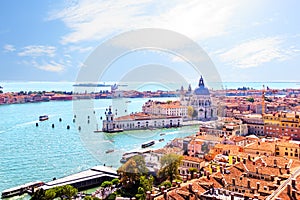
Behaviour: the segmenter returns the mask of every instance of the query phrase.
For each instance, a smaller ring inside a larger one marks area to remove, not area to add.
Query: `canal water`
[[[101,116],[104,120],[104,113],[110,104],[118,108],[117,115],[118,117],[122,113],[128,113],[140,111],[143,103],[149,99],[145,98],[142,99],[123,99],[118,101],[106,99],[94,100],[92,108],[90,106],[91,100],[65,101],[55,101],[36,103],[5,105],[0,106],[0,191],[32,181],[42,181],[46,182],[51,180],[55,177],[57,178],[72,174],[89,168],[98,165],[112,166],[116,168],[120,166],[120,160],[123,153],[133,150],[139,150],[142,143],[151,140],[157,140],[156,144],[150,148],[161,148],[174,138],[179,137],[183,137],[193,134],[198,130],[197,126],[167,129],[128,131],[110,134],[100,132],[96,133],[94,131],[102,128],[102,123]],[[37,121],[40,115],[49,115],[49,120],[41,122]],[[165,138],[165,142],[157,142],[161,138]],[[114,148],[114,152],[106,153],[106,151]],[[79,106],[80,110],[74,111],[74,108]],[[169,99],[164,98],[160,99],[154,99],[165,101]],[[81,128],[80,132],[78,129],[79,125]],[[70,129],[66,129],[69,124]],[[159,134],[166,133],[162,136]],[[59,118],[62,119],[60,123]]]

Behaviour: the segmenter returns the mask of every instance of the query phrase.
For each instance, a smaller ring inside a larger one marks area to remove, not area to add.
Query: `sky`
[[[214,0],[210,1],[202,0],[191,0],[187,1],[177,0],[162,1],[148,0],[131,1],[125,0],[102,1],[98,0],[69,0],[65,1],[35,0],[24,1],[10,0],[1,0],[0,5],[0,81],[75,81],[79,71],[88,57],[99,45],[121,33],[142,28],[157,28],[170,30],[182,34],[196,42],[208,55],[214,64],[224,82],[235,82],[300,81],[300,16],[299,12],[300,0]],[[154,63],[170,66],[189,79],[196,78],[188,63],[176,56],[163,52],[147,50],[142,50],[127,54],[112,65],[103,78],[104,81],[116,81],[125,71],[138,66]]]

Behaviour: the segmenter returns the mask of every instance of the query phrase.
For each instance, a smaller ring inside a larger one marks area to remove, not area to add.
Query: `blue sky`
[[[223,81],[299,81],[300,67],[300,18],[298,10],[300,6],[300,1],[260,0],[235,0],[203,1],[195,0],[185,1],[175,0],[162,2],[149,0],[129,1],[120,0],[108,1],[93,0],[63,1],[42,1],[34,0],[28,1],[4,0],[0,3],[0,81],[74,81],[80,68],[90,53],[104,41],[120,33],[140,28],[162,28],[178,32],[194,40],[207,52],[220,74]],[[156,51],[143,51],[130,54],[117,61],[105,77],[105,81],[115,81],[123,70],[118,70],[121,66],[125,71],[136,66],[151,63],[158,63],[170,66],[189,77],[193,79],[193,73],[187,64],[177,57]]]

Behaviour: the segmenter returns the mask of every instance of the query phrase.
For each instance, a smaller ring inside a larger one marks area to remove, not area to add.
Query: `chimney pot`
[[[280,185],[281,179],[279,177],[277,180],[277,185]]]
[[[292,185],[295,189],[296,183],[296,179],[294,178],[290,179],[292,180]]]
[[[232,185],[235,186],[235,178],[232,178]]]
[[[289,183],[287,186],[287,193],[290,197],[291,193],[291,185]]]
[[[189,191],[192,192],[192,183],[189,183]]]
[[[168,199],[168,195],[167,190],[165,190],[163,191],[164,197],[164,199],[167,200]]]
[[[247,179],[247,187],[250,188],[250,179]]]
[[[257,182],[256,186],[257,184],[257,192],[259,190],[260,186],[260,182]]]

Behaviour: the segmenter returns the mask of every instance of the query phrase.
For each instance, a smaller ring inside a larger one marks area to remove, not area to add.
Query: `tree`
[[[139,187],[138,190],[137,194],[134,196],[139,200],[145,200],[146,198],[145,190],[141,187]]]
[[[124,180],[133,182],[139,180],[139,177],[144,174],[148,174],[148,170],[146,166],[145,161],[143,157],[138,155],[139,156],[134,156],[131,158],[124,164],[118,169],[118,171],[122,176],[121,182],[124,182]]]
[[[85,195],[84,200],[100,200],[98,197],[86,196]]]
[[[254,102],[254,98],[252,97],[248,97],[246,100],[253,103]]]
[[[117,178],[114,179],[110,182],[114,185],[120,184],[118,183],[121,181]]]
[[[112,186],[112,182],[108,181],[104,181],[103,183],[102,181],[101,187],[105,187],[103,188],[108,187]]]
[[[45,193],[46,192],[42,189],[37,189],[39,190],[35,191],[30,200],[40,200],[44,199]]]
[[[167,180],[163,182],[159,185],[161,186],[165,186],[165,188],[170,188],[172,185],[173,184],[169,181]]]
[[[44,195],[44,199],[47,200],[53,200],[56,196],[56,195],[55,191],[50,189],[51,190],[47,190]]]
[[[182,156],[172,153],[171,154],[167,154],[162,157],[160,163],[161,161],[161,166],[162,166],[158,173],[160,177],[164,177],[163,178],[171,181],[171,182],[179,176],[178,168],[182,159]]]
[[[188,117],[191,118],[193,117],[194,110],[192,106],[188,106],[187,111]]]
[[[199,171],[195,168],[191,168],[193,167],[189,168],[188,170],[190,173],[192,177],[193,179],[194,177],[194,173],[198,172]]]
[[[154,180],[153,176],[151,176],[148,178],[145,176],[141,176],[140,179],[140,188],[141,186],[144,190],[145,191],[152,191],[152,188]]]
[[[73,196],[75,196],[78,192],[79,191],[75,188],[69,185],[64,185],[66,186],[62,186],[62,190],[64,195],[68,197],[69,200],[71,200]]]

